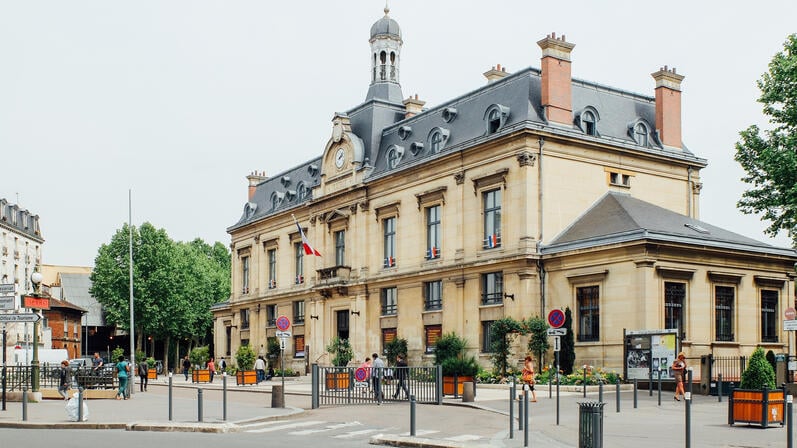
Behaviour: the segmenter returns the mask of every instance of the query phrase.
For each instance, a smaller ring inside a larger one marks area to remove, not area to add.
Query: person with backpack
[[[140,391],[143,392],[147,390],[148,380],[148,374],[149,366],[146,360],[142,360],[138,366],[138,374],[140,378]]]

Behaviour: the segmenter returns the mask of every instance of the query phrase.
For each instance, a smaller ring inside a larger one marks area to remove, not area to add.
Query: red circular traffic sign
[[[794,307],[790,307],[785,310],[785,318],[788,320],[794,320],[797,315],[797,309],[796,311]]]
[[[356,381],[363,382],[367,379],[368,373],[365,368],[361,367],[360,367],[356,369],[354,374],[355,378]]]
[[[287,331],[290,327],[290,321],[288,317],[283,315],[277,318],[276,323],[276,327],[281,331]]]
[[[549,325],[553,328],[559,328],[563,326],[565,321],[565,316],[563,311],[558,309],[553,309],[548,313],[547,320]]]

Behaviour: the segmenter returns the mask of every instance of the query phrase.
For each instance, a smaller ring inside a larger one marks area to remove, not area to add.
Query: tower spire
[[[390,8],[386,0],[384,11],[385,15],[373,24],[370,31],[371,59],[371,83],[366,100],[375,99],[381,99],[401,104],[403,98],[399,84],[400,64],[400,53],[403,42],[400,28],[397,22],[389,16]]]

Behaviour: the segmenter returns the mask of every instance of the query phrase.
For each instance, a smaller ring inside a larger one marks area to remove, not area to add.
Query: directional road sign
[[[0,322],[37,322],[41,319],[40,315],[33,313],[22,313],[20,314],[0,314]]]
[[[292,335],[293,334],[289,331],[276,331],[276,337],[281,338],[290,338]]]
[[[550,336],[565,336],[567,330],[564,328],[548,328],[547,331],[547,335]]]
[[[0,296],[14,296],[15,294],[15,286],[12,282],[12,284],[0,284]]]

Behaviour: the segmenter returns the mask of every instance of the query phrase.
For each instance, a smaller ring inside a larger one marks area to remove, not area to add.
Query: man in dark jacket
[[[140,391],[143,392],[147,390],[148,380],[148,374],[149,366],[146,360],[142,360],[138,366],[138,374],[140,378]]]
[[[403,355],[397,355],[397,357],[395,377],[397,381],[396,390],[394,394],[393,399],[397,399],[400,391],[403,390],[405,395],[405,399],[409,399],[409,391],[406,382],[407,377],[408,373],[408,366]]]

